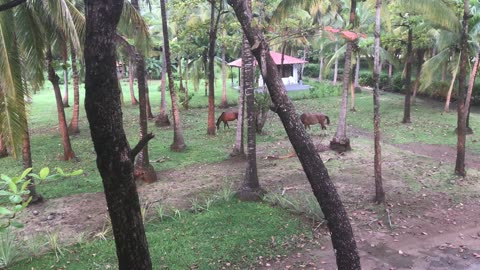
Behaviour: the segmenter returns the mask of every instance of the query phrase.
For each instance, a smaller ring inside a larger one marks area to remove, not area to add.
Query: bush
[[[310,64],[306,64],[304,68],[303,75],[305,77],[313,78],[317,78],[319,74],[319,65],[317,64],[312,64],[308,63]]]

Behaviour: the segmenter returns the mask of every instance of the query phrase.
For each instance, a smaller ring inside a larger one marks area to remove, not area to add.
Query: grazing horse
[[[216,123],[217,129],[218,130],[220,126],[220,122],[223,122],[224,124],[224,130],[226,126],[227,127],[229,128],[228,121],[233,121],[238,119],[238,112],[236,111],[230,111],[226,112],[222,112],[222,113],[219,117]]]
[[[326,129],[325,122],[326,119],[326,124],[329,125],[330,123],[329,117],[321,113],[303,113],[300,117],[302,123],[304,124],[306,130],[308,127],[310,130],[310,125],[316,124],[320,124],[322,128],[322,129]]]

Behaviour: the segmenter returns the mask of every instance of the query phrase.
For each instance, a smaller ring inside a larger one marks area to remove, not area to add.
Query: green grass
[[[244,203],[233,200],[226,202],[222,201],[210,207],[208,211],[195,214],[186,212],[179,216],[169,218],[161,222],[149,223],[146,227],[148,240],[154,269],[192,269],[195,265],[195,269],[219,269],[228,263],[236,268],[244,269],[255,264],[258,255],[267,258],[285,254],[295,247],[296,235],[310,235],[310,231],[297,216],[292,215],[278,208],[274,208],[265,203]],[[106,269],[108,264],[113,269],[117,268],[113,239],[105,241],[97,240],[65,248],[57,263],[55,254],[51,253],[31,261],[22,261],[8,269],[56,269],[65,266],[69,269]]]

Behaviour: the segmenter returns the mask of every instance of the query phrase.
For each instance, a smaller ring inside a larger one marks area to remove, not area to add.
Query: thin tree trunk
[[[95,46],[85,46],[86,79],[85,84],[86,90],[85,107],[90,126],[91,134],[97,156],[97,166],[101,175],[115,240],[119,270],[142,269],[152,269],[146,236],[141,216],[140,204],[133,174],[133,165],[135,154],[130,148],[123,127],[119,93],[116,70],[116,50],[115,41],[116,27],[122,10],[123,0],[118,0],[112,1],[86,1],[86,44],[95,44]],[[139,151],[142,145],[148,143],[146,139],[133,150]]]
[[[33,168],[33,166],[31,154],[31,150],[30,137],[28,129],[28,123],[29,122],[25,123],[27,127],[23,135],[22,142],[22,153],[23,167],[24,169]],[[39,203],[43,201],[43,197],[38,193],[37,193],[35,184],[34,180],[31,176],[27,176],[27,180],[31,181],[30,182],[28,186],[28,190],[30,191],[29,197],[30,195],[32,198],[30,204],[34,204]]]
[[[260,201],[265,191],[260,186],[257,172],[256,151],[256,125],[254,93],[254,59],[248,41],[244,36],[243,41],[242,54],[243,76],[243,84],[246,102],[247,124],[247,160],[245,176],[242,185],[236,194],[239,199],[245,201]],[[251,9],[251,0],[247,2],[249,10]]]
[[[226,47],[224,43],[222,46],[222,95],[221,106],[222,108],[226,108],[228,107],[227,94],[227,83],[226,72],[227,74],[226,67]]]
[[[186,146],[184,142],[183,134],[178,106],[176,93],[174,88],[174,84],[171,65],[170,58],[170,51],[168,35],[168,31],[165,0],[160,0],[161,7],[162,25],[164,46],[166,62],[166,68],[168,77],[169,85],[169,90],[171,98],[174,127],[174,135],[173,142],[170,147],[172,151],[181,152],[185,150]]]
[[[351,82],[349,83],[350,87],[349,86],[351,94],[350,111],[354,112],[356,111],[355,106],[355,90],[354,83]]]
[[[65,34],[63,36],[63,40],[61,40],[62,52],[63,67],[64,87],[64,94],[62,102],[63,102],[63,108],[70,107],[69,102],[68,82],[68,70],[67,66],[68,52],[67,40]]]
[[[451,99],[451,95],[453,91],[453,89],[457,74],[458,74],[458,68],[460,63],[458,62],[455,69],[452,73],[452,78],[447,95],[444,108],[444,112],[447,113],[449,112],[449,108]],[[460,57],[458,59],[460,62]]]
[[[480,60],[480,50],[479,50],[476,55],[474,64],[471,71],[470,76],[467,93],[466,95],[465,108],[468,108],[465,113],[465,117],[467,120],[466,125],[468,135],[472,133],[472,130],[470,129],[468,121],[470,112],[471,100],[471,99],[476,78]]]
[[[166,67],[165,50],[163,50],[162,55],[162,63],[161,92],[160,111],[155,122],[156,126],[161,127],[170,126],[170,122],[168,116],[166,112]]]
[[[48,78],[51,82],[53,86],[54,91],[56,100],[57,110],[59,125],[60,133],[61,131],[62,143],[64,152],[63,156],[63,160],[67,161],[70,160],[77,160],[76,156],[71,146],[65,115],[61,94],[59,83],[59,77],[55,72],[52,65],[52,57],[50,45],[47,48],[47,55],[46,53],[48,72]]]
[[[393,76],[393,66],[390,62],[388,65],[389,65],[388,75],[389,81],[389,85],[392,86],[393,82],[392,78]]]
[[[356,244],[346,211],[322,161],[316,150],[314,145],[311,139],[306,132],[297,114],[293,104],[285,93],[285,89],[275,64],[268,52],[269,48],[268,44],[262,32],[255,28],[252,28],[251,15],[241,0],[228,0],[229,4],[233,7],[237,17],[241,24],[244,32],[251,46],[255,43],[256,49],[252,51],[260,67],[261,73],[266,82],[273,103],[294,148],[310,183],[314,194],[325,216],[331,234],[333,247],[335,253],[338,269],[342,270],[351,269],[361,269],[360,264],[360,260]]]
[[[381,11],[382,0],[376,0],[376,14],[374,40],[374,65],[373,74],[374,86],[373,93],[374,115],[374,166],[375,188],[375,197],[374,201],[377,203],[385,203],[385,195],[383,187],[382,174],[381,167],[382,163],[381,154],[381,133],[380,124],[381,120],[380,113],[379,84],[379,79],[380,73],[379,69],[380,61],[380,41],[381,19],[380,17]]]
[[[244,80],[243,75],[239,75],[239,84],[238,107],[238,116],[237,121],[236,138],[234,147],[232,153],[229,155],[234,156],[246,157],[245,156],[244,145],[244,141],[243,137],[244,133],[244,113],[245,109],[244,108],[245,103]]]
[[[402,123],[411,123],[410,113],[411,111],[411,75],[412,53],[412,29],[410,26],[408,30],[407,52],[406,60],[405,83],[405,92],[404,113]]]
[[[146,94],[145,92],[146,100],[146,107],[147,117],[150,121],[151,120],[155,118],[153,114],[151,104],[150,105],[149,93],[148,80],[146,75],[145,77],[145,88]]]
[[[134,93],[134,84],[135,74],[134,61],[135,60],[131,59],[129,61],[129,84],[131,99],[131,104],[134,105],[138,105],[138,101],[135,96]]]
[[[321,83],[322,79],[323,81],[322,76],[323,69],[324,63],[324,57],[322,56],[320,56],[319,66],[319,70],[318,79]]]
[[[281,60],[280,69],[280,74],[282,78],[284,75],[284,60],[285,52],[287,45],[286,41],[285,40],[282,44]]]
[[[360,57],[359,53],[357,53],[356,58],[355,74],[354,79],[354,89],[358,88],[360,87],[359,82],[360,63]]]
[[[71,121],[68,127],[68,131],[70,135],[74,134],[78,134],[80,133],[79,126],[79,105],[80,101],[79,94],[79,76],[77,68],[76,56],[76,52],[74,46],[71,46],[71,54],[73,85],[74,92],[74,96],[73,113]]]
[[[418,49],[417,52],[417,61],[416,78],[414,84],[412,100],[412,104],[415,104],[415,100],[419,86],[421,73],[422,69],[422,66],[424,62],[425,49]]]
[[[343,152],[351,150],[350,141],[346,134],[347,124],[347,107],[348,89],[351,77],[351,59],[352,55],[353,47],[355,41],[348,41],[346,50],[345,55],[345,61],[343,75],[343,91],[340,111],[339,116],[338,124],[334,138],[330,141],[330,147],[331,149],[339,152]],[[349,21],[350,27],[354,27],[355,21],[356,4],[356,0],[352,0],[351,3],[350,13],[350,17]]]
[[[458,80],[458,89],[457,128],[457,152],[455,170],[455,174],[461,176],[466,176],[465,163],[466,130],[466,118],[465,95],[466,67],[468,59],[468,30],[469,8],[469,0],[464,0],[464,10],[462,27],[460,60]]]
[[[337,83],[338,73],[338,58],[336,58],[335,61],[334,66],[334,70],[333,81],[332,81],[334,85]],[[335,39],[335,53],[338,49],[338,41],[336,36]]]

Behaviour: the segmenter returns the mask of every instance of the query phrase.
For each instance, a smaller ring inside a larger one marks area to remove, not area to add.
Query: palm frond
[[[335,60],[337,60],[341,58],[345,53],[347,45],[346,43],[338,49],[329,60],[326,65],[324,69],[324,74],[327,75],[328,75],[331,70],[331,66],[335,63]]]
[[[461,26],[458,18],[453,9],[446,5],[443,1],[433,0],[399,0],[400,4],[404,7],[411,10],[415,13],[421,15],[433,23],[453,32],[459,32]]]
[[[12,10],[8,10],[0,13],[0,127],[0,131],[5,140],[6,144],[14,150],[14,157],[16,157],[16,153],[22,144],[22,137],[26,128],[26,120],[24,98],[24,90],[22,81],[20,57],[15,36],[14,16]]]
[[[422,71],[420,79],[421,86],[420,84],[419,92],[421,92],[430,86],[434,80],[435,75],[440,73],[444,65],[448,60],[450,56],[450,51],[447,49],[441,51],[437,54],[428,60],[423,63],[422,67]]]
[[[128,38],[133,38],[136,49],[140,51],[144,56],[148,55],[149,48],[150,44],[150,40],[149,29],[144,20],[137,10],[133,7],[129,1],[124,1],[124,5],[118,26],[118,31]]]

